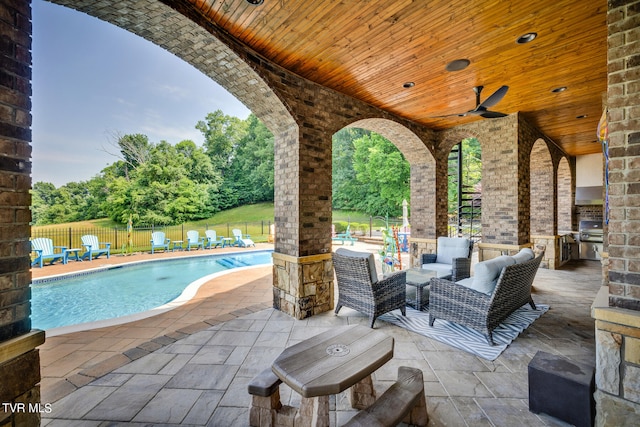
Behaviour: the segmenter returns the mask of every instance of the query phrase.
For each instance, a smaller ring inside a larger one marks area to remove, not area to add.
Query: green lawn
[[[200,231],[203,235],[205,229],[215,229],[219,236],[230,236],[232,228],[239,228],[244,233],[249,234],[254,241],[259,242],[267,241],[269,230],[269,225],[274,222],[274,203],[259,203],[230,209],[216,214],[210,218],[189,222],[175,226],[157,227],[166,231],[172,240],[181,240],[186,230],[194,229]],[[71,233],[65,230],[80,230],[78,234],[88,234],[92,233],[99,234],[98,230],[110,229],[114,233],[119,233],[118,242],[123,241],[126,237],[126,225],[120,224],[108,219],[95,220],[33,227],[32,235],[36,235],[35,231],[48,234],[56,232],[64,236]],[[349,224],[352,232],[360,232],[368,235],[370,223],[370,217],[360,212],[337,210],[333,212],[332,221],[335,226],[336,232],[343,232]],[[384,221],[376,218],[372,223],[374,230],[384,226]],[[147,241],[148,231],[135,231],[144,235],[143,241]],[[115,228],[121,230],[116,232]]]

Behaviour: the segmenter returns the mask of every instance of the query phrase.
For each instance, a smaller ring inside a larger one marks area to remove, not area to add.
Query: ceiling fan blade
[[[509,88],[507,85],[502,86],[486,99],[480,104],[477,106],[476,110],[483,108],[488,108],[493,106],[499,102],[504,97],[507,92]]]
[[[489,111],[485,111],[479,114],[479,115],[484,118],[498,118],[507,116],[507,114],[499,112]]]
[[[435,116],[431,116],[429,117],[435,119],[439,118],[443,118],[458,117],[463,117],[467,115],[468,113],[469,112],[465,112],[466,113],[451,114]]]

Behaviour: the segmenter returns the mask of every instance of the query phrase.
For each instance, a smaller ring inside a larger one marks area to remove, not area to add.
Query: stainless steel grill
[[[603,223],[599,221],[580,221],[579,225],[580,255],[580,259],[588,259],[597,260],[601,259],[601,254],[603,247]]]

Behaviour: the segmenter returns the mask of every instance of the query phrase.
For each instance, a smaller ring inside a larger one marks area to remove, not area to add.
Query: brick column
[[[30,309],[30,251],[28,238],[30,234],[30,163],[31,117],[30,113],[31,77],[31,13],[29,1],[16,0],[0,4],[0,53],[2,57],[0,64],[0,154],[0,245],[0,402],[7,404],[0,409],[0,425],[36,426],[40,423],[39,390],[40,373],[39,364],[39,352],[34,348],[44,342],[44,333],[40,331],[31,332]]]
[[[275,251],[273,255],[273,264],[274,307],[297,319],[302,319],[333,309],[333,269],[331,259],[331,144],[323,140],[322,135],[317,140],[307,134],[306,140],[300,140],[296,127],[275,137],[275,212],[276,232]]]
[[[607,95],[609,130],[609,204],[610,208],[608,230],[608,287],[603,287],[594,306],[593,315],[596,320],[596,392],[595,396],[597,408],[596,425],[600,426],[637,424],[640,411],[640,219],[638,212],[640,201],[640,125],[637,112],[640,108],[640,55],[637,48],[640,0],[618,0],[608,2],[608,90]]]

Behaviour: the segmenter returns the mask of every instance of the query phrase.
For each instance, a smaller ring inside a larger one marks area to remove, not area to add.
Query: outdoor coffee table
[[[286,384],[302,396],[300,409],[297,416],[304,425],[311,425],[311,419],[317,420],[315,425],[329,425],[329,395],[339,393],[351,387],[351,403],[353,408],[364,409],[375,401],[375,392],[370,375],[393,357],[394,339],[386,334],[361,325],[351,325],[331,329],[287,348],[273,362],[272,371]]]
[[[407,299],[407,304],[418,310],[422,310],[426,304],[428,306],[428,296],[423,302],[423,289],[427,288],[427,293],[431,279],[437,277],[437,273],[434,271],[423,269],[419,267],[407,269],[406,272],[406,284],[416,288],[415,302]]]

